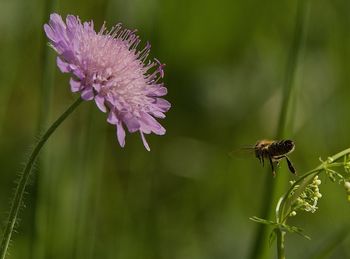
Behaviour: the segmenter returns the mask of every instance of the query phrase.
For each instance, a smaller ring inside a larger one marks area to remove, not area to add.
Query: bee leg
[[[273,177],[277,176],[276,175],[274,167],[273,162],[270,156],[269,157],[269,161],[271,166]]]
[[[258,155],[256,156],[261,164],[264,166],[264,161],[263,156],[260,155],[260,154],[256,154]]]
[[[291,161],[290,160],[287,156],[284,156],[286,159],[288,166],[289,169],[291,173],[295,174],[296,176],[296,171]]]

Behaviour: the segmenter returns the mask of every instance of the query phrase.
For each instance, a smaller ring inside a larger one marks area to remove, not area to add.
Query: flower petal
[[[46,35],[51,41],[56,42],[57,42],[56,34],[55,33],[52,29],[48,24],[45,24],[44,26],[44,30]]]
[[[78,20],[75,16],[71,15],[67,15],[66,19],[66,23],[69,30],[74,30],[78,25]]]
[[[44,30],[48,38],[55,43],[66,40],[64,38],[64,34],[66,26],[65,25],[60,15],[54,13],[50,15],[50,18],[49,25],[45,24],[44,26]]]
[[[124,147],[125,145],[125,135],[126,137],[125,131],[123,127],[121,122],[119,122],[116,124],[117,128],[117,138],[119,143],[121,147]]]
[[[157,98],[156,101],[156,103],[155,103],[158,108],[159,108],[164,112],[168,111],[170,109],[171,105],[167,100],[161,98]]]
[[[77,81],[72,78],[70,80],[71,91],[73,92],[77,92],[80,91],[81,87],[81,82],[79,81]]]
[[[72,69],[73,74],[80,79],[84,79],[85,77],[84,73],[80,70],[82,69],[77,68],[73,70]]]
[[[97,106],[102,112],[106,112],[106,107],[104,103],[105,99],[102,95],[96,95],[95,98],[95,102]]]
[[[147,113],[144,113],[144,112],[140,115],[143,117],[141,117],[143,121],[152,131],[153,132],[158,135],[164,135],[166,131],[164,127],[155,120],[152,116]]]
[[[63,43],[61,43],[57,45],[58,50],[62,57],[64,57],[64,59],[68,62],[74,62],[75,54],[72,50]]]
[[[167,92],[167,88],[162,86],[163,87],[155,87],[154,89],[150,89],[150,93],[147,95],[153,97],[162,96],[166,95],[168,91]]]
[[[135,116],[130,113],[126,113],[123,117],[123,120],[129,131],[130,133],[135,132],[139,130],[140,128],[140,124],[138,120]]]
[[[93,83],[92,85],[94,89],[98,92],[100,92],[102,87],[101,84],[97,83]]]
[[[147,151],[150,151],[150,149],[149,145],[146,140],[142,131],[140,131],[140,134],[144,145]]]
[[[119,120],[114,111],[111,110],[109,113],[107,120],[107,122],[113,125],[116,125],[119,121]]]
[[[82,99],[83,99],[87,101],[92,100],[94,97],[94,93],[92,88],[90,87],[85,87],[84,90],[83,89],[81,95]]]
[[[60,57],[57,57],[57,65],[61,71],[62,73],[66,73],[70,72],[70,65],[62,60]]]

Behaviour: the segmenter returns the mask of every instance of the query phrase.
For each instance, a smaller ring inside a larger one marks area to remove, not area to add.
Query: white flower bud
[[[290,216],[296,216],[297,212],[296,214],[296,211],[292,211],[290,214]]]
[[[345,189],[348,191],[350,191],[350,182],[346,181],[344,184]]]

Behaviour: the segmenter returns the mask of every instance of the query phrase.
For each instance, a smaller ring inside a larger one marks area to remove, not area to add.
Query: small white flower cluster
[[[316,175],[313,180],[309,185],[307,185],[305,189],[296,200],[294,204],[292,205],[292,209],[289,215],[290,216],[295,216],[297,213],[297,211],[304,211],[313,213],[318,209],[317,205],[318,201],[322,196],[322,195],[319,190],[319,185],[321,184],[321,180],[319,179],[317,175]],[[293,189],[292,194],[299,188],[299,185],[295,185],[294,190]],[[294,184],[294,180],[289,183]]]

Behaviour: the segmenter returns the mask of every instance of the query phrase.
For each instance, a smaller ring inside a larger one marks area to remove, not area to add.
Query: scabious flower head
[[[125,126],[129,132],[140,132],[146,150],[151,150],[143,134],[154,133],[158,135],[165,135],[165,130],[154,118],[163,118],[170,107],[170,103],[161,97],[167,94],[167,89],[160,80],[164,75],[163,69],[164,65],[157,60],[146,62],[150,49],[148,42],[143,49],[137,50],[140,40],[133,30],[123,29],[119,23],[108,32],[104,24],[99,32],[95,32],[93,22],[81,22],[79,18],[69,14],[64,22],[59,14],[51,14],[49,23],[44,25],[44,29],[52,47],[58,54],[57,64],[62,73],[71,73],[70,85],[72,92],[79,92],[84,100],[94,100],[100,111],[108,113],[107,121],[116,126],[117,137],[120,144],[123,148],[125,144]]]

